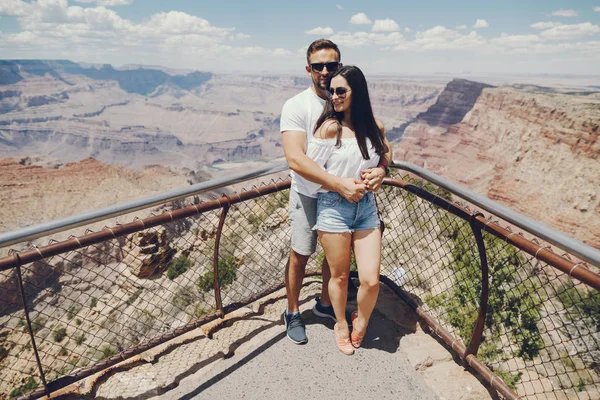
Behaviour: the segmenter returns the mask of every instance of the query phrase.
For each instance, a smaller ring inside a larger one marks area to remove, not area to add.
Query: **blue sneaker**
[[[296,344],[305,344],[308,340],[306,335],[305,328],[303,322],[299,313],[289,315],[286,308],[282,316],[285,324],[286,330],[286,334],[289,340],[290,340]]]
[[[332,305],[328,305],[326,306],[321,303],[319,297],[316,297],[316,302],[312,309],[313,314],[320,317],[332,319],[331,320],[337,323],[337,319]],[[346,319],[350,327],[351,321],[351,313],[346,311]]]

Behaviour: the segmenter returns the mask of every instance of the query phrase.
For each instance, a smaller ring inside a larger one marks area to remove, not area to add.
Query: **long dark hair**
[[[375,120],[372,109],[366,80],[363,73],[358,67],[349,65],[339,69],[332,75],[332,79],[338,75],[344,77],[350,86],[352,97],[350,109],[351,113],[351,121],[354,128],[358,146],[364,159],[370,159],[365,138],[369,138],[377,154],[381,157],[387,150],[383,136]],[[315,131],[328,119],[332,118],[338,121],[338,130],[336,146],[341,146],[341,123],[344,116],[343,112],[335,112],[332,102],[330,100],[326,102],[324,109],[315,126]]]

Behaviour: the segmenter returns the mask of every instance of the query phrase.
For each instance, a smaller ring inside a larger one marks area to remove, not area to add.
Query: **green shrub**
[[[218,263],[219,277],[218,276],[220,287],[222,288],[230,284],[235,280],[237,273],[237,268],[234,256],[231,254],[220,259]],[[210,292],[214,287],[214,273],[212,269],[201,276],[198,281],[198,287],[203,292]]]
[[[86,336],[83,334],[82,334],[75,337],[75,341],[77,345],[81,345],[86,339]]]
[[[97,298],[93,297],[92,297],[90,301],[90,308],[95,308],[98,302]]]
[[[590,319],[598,327],[600,327],[600,291],[592,290],[579,289],[575,287],[573,281],[570,280],[562,284],[564,285],[558,290],[558,296],[561,302],[567,311],[567,314],[570,320]]]
[[[45,323],[48,321],[42,317],[36,317],[31,323],[31,328],[34,333],[36,333],[40,330],[45,327]],[[23,331],[26,332],[28,331],[27,325],[25,322],[24,325]]]
[[[39,386],[33,377],[29,377],[29,378],[25,384],[19,387],[12,390],[9,394],[10,398],[14,398],[18,397],[35,389]]]
[[[78,312],[80,310],[74,305],[73,305],[68,309],[67,316],[68,320],[72,320]]]
[[[62,347],[59,352],[60,357],[61,356],[65,356],[68,355],[68,352],[66,348],[64,347]]]
[[[486,334],[486,342],[491,343],[500,342],[500,332],[506,331],[512,342],[518,346],[516,354],[526,360],[531,360],[538,355],[545,344],[537,327],[537,323],[541,318],[541,307],[543,296],[538,295],[541,289],[541,283],[536,276],[528,276],[524,279],[519,276],[519,271],[524,275],[532,268],[515,248],[506,244],[501,240],[489,234],[483,234],[487,254],[490,277],[488,308],[485,322]],[[450,233],[442,231],[442,235],[451,239],[453,261],[442,266],[454,272],[454,284],[451,289],[437,296],[425,296],[425,302],[431,307],[445,310],[444,319],[458,330],[460,338],[468,343],[479,312],[478,300],[482,289],[481,279],[480,260],[469,224],[453,224],[447,217],[443,220],[446,228],[452,229]],[[482,347],[481,359],[485,362],[497,359],[503,351],[493,346]]]
[[[53,338],[55,342],[60,342],[65,338],[66,334],[66,328],[61,326],[58,327],[58,328],[54,330],[53,334]]]
[[[129,306],[133,304],[139,297],[143,291],[143,289],[142,288],[138,288],[134,293],[130,295],[126,301],[126,304]],[[116,322],[116,320],[113,316],[113,321],[111,322]]]
[[[101,348],[101,351],[102,355],[101,359],[105,359],[117,353],[116,352],[110,345],[106,345]]]
[[[279,208],[287,208],[289,196],[289,191],[280,191],[256,200],[256,202],[259,206],[256,212],[250,211],[250,212],[246,219],[253,227],[257,228],[270,216]]]
[[[75,319],[75,324],[78,326],[80,326],[82,322],[82,320],[78,318]]]
[[[185,272],[190,268],[191,264],[191,260],[185,255],[181,255],[181,256],[175,259],[171,260],[167,271],[167,275],[170,280],[174,280],[177,277]]]
[[[516,384],[520,381],[522,373],[519,372],[518,374],[512,374],[503,370],[496,370],[493,372],[504,381],[511,389],[516,390]]]
[[[178,308],[183,309],[193,303],[194,298],[194,294],[190,291],[184,288],[180,288],[175,294],[172,299],[172,304]]]

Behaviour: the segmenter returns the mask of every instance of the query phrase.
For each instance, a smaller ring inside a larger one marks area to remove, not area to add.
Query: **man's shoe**
[[[299,313],[288,315],[286,308],[283,313],[283,319],[285,324],[286,330],[286,334],[289,340],[290,340],[296,344],[305,344],[308,340],[306,335],[305,328]]]
[[[320,302],[320,298],[316,296],[316,302],[312,309],[313,314],[320,317],[332,319],[331,320],[337,323],[337,319],[332,305],[324,305]],[[349,327],[351,323],[351,314],[346,311],[346,319]]]

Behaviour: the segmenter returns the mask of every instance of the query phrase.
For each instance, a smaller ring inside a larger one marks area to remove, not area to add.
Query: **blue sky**
[[[253,1],[145,0],[0,0],[0,53],[2,58],[66,59],[93,63],[162,65],[173,68],[194,69],[217,72],[280,73],[303,73],[305,49],[311,41],[326,36],[340,45],[344,63],[358,65],[369,74],[508,74],[521,73],[598,74],[600,62],[600,1],[533,0],[443,1],[313,1],[257,0]]]

